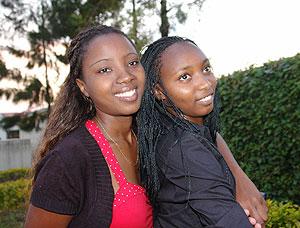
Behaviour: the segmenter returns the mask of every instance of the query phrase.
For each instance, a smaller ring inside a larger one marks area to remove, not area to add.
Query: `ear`
[[[89,95],[85,88],[86,88],[86,86],[84,82],[85,81],[83,81],[80,79],[76,79],[76,83],[82,93],[87,97],[89,97]]]
[[[154,86],[153,93],[154,91],[154,95],[158,100],[162,101],[166,100],[166,97],[164,93],[163,94],[163,90],[159,84],[158,83]]]

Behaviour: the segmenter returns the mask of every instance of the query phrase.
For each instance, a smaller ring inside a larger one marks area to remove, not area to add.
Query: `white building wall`
[[[1,128],[0,129],[0,140],[2,140],[6,139],[7,135],[5,130]]]
[[[0,145],[0,170],[4,170],[14,168],[20,168],[27,167],[27,168],[31,167],[32,155],[36,148],[40,140],[41,135],[46,124],[45,120],[40,126],[42,130],[38,131],[34,130],[28,132],[20,130],[20,138],[18,139],[7,139],[7,135],[5,130],[0,128],[0,138],[1,136]],[[9,130],[19,130],[19,129],[16,125]]]
[[[8,140],[1,140],[0,143],[0,170],[4,170],[13,168],[17,168],[30,167],[31,165],[32,153],[33,149],[31,143],[29,139],[10,139]]]

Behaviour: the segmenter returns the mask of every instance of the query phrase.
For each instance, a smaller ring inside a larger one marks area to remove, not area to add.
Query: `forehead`
[[[207,59],[206,57],[200,49],[195,45],[190,42],[186,41],[182,41],[184,42],[180,42],[173,44],[166,49],[163,53],[161,57],[161,64],[162,62],[161,70],[165,70],[172,69],[185,65],[192,65],[200,63]]]
[[[120,34],[113,33],[109,33],[109,34],[100,35],[92,39],[88,45],[86,51],[85,55],[88,59],[93,58],[100,55],[106,58],[111,58],[115,56],[116,55],[118,55],[126,53],[136,53],[135,47],[132,44],[126,37]]]

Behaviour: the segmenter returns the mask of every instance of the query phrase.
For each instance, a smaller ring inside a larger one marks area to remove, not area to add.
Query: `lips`
[[[124,92],[115,94],[115,96],[120,97],[124,97],[122,98],[127,97],[131,97],[136,93],[136,89],[134,89]]]
[[[212,99],[212,95],[209,95],[205,97],[199,100],[199,101],[204,102],[206,102]]]
[[[134,102],[138,99],[138,95],[136,87],[135,89],[127,90],[123,92],[117,93],[114,94],[114,96],[118,98],[121,101],[130,102]]]
[[[197,102],[198,102],[204,105],[208,105],[212,103],[213,101],[213,94],[208,94],[210,95],[205,95],[207,96],[203,97],[202,98],[197,100]]]

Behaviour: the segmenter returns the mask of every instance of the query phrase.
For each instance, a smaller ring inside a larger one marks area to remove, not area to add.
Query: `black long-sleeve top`
[[[191,131],[185,130],[181,127],[174,125],[171,121],[166,119],[165,126],[163,133],[159,139],[156,150],[156,161],[159,171],[160,188],[157,198],[157,205],[155,208],[155,227],[178,227],[182,228],[203,227],[250,228],[252,227],[244,211],[235,199],[235,180],[224,159],[212,142],[208,128],[204,126],[199,126],[200,133],[196,134]]]

